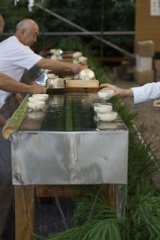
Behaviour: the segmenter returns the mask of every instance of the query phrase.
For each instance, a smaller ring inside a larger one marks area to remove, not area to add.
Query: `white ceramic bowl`
[[[81,70],[79,74],[79,78],[82,80],[90,80],[95,79],[95,75],[93,71],[89,69],[85,69]]]
[[[82,53],[80,52],[77,52],[73,53],[73,58],[79,58],[81,55],[82,57]]]
[[[111,105],[112,107],[112,104],[110,103],[103,103],[97,102],[99,103],[93,103],[93,106],[102,106]]]
[[[30,97],[28,98],[29,102],[37,102],[42,100],[40,98],[40,100],[33,97]]]
[[[116,122],[105,122],[99,121],[97,125],[97,128],[101,130],[102,130],[117,129],[118,125]]]
[[[78,61],[81,63],[86,63],[87,62],[87,58],[82,56],[80,57],[79,57]]]
[[[46,101],[48,99],[49,95],[47,94],[33,94],[32,97],[37,99],[38,100]]]
[[[98,97],[102,99],[109,99],[114,95],[112,94],[116,91],[109,89],[111,90],[107,90],[101,89],[103,90],[98,91]]]
[[[112,105],[108,105],[110,104],[106,105],[96,105],[94,106],[94,110],[96,113],[100,113],[111,112],[113,108]]]
[[[33,119],[38,120],[42,119],[44,116],[45,112],[41,110],[36,110],[38,111],[32,111],[28,113],[28,117]]]
[[[48,73],[47,76],[49,78],[58,78],[58,76],[52,73]]]
[[[111,111],[113,112],[105,113],[98,113],[97,116],[98,114],[98,119],[101,121],[108,121],[106,122],[111,121],[115,121],[113,120],[117,119],[117,114],[118,116],[117,112]]]
[[[38,110],[43,110],[43,109],[45,106],[45,102],[43,101],[38,101],[36,102],[28,102],[28,107],[33,110],[37,111]]]
[[[98,118],[97,113],[94,117],[94,121],[98,122],[99,120],[99,116]]]

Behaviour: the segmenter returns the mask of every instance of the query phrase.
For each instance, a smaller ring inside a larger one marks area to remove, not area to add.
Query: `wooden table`
[[[110,205],[117,209],[118,214],[123,214],[125,207],[125,194],[122,200],[119,195],[122,189],[126,193],[127,181],[128,159],[128,131],[120,117],[112,123],[105,123],[101,124],[97,119],[93,108],[93,104],[101,101],[97,98],[97,94],[93,92],[80,92],[66,92],[62,94],[58,94],[50,95],[44,111],[27,113],[18,132],[12,134],[11,149],[12,147],[12,180],[15,187],[15,203],[16,225],[16,240],[30,240],[34,239],[32,234],[34,231],[34,211],[35,189],[38,189],[38,195],[41,197],[48,197],[52,195],[56,192],[61,196],[71,197],[73,195],[79,195],[83,194],[75,188],[78,185],[93,185],[102,186],[102,191]],[[123,206],[120,212],[119,206]]]

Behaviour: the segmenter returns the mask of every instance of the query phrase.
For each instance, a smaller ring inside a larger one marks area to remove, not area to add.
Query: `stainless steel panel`
[[[127,184],[128,149],[128,131],[113,131],[101,132],[97,132],[29,132],[20,132],[13,134],[12,145],[12,174],[13,184],[17,185],[22,184],[79,184],[101,184],[105,183],[112,184]]]
[[[95,113],[93,109],[93,103],[101,101],[97,97],[97,93],[67,93],[63,94],[50,96],[47,102],[43,114],[37,115],[33,118],[34,112],[28,113],[22,123],[20,131],[12,135],[11,147],[12,153],[12,180],[14,185],[21,185],[19,184],[31,185],[42,184],[40,185],[51,184],[127,184],[128,152],[128,130],[120,118],[111,123],[104,123],[100,122],[95,119]]]

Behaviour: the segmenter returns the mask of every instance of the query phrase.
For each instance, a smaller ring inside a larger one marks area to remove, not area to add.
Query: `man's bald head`
[[[0,17],[0,33],[2,33],[4,28],[4,20],[1,14]]]
[[[27,46],[31,46],[37,39],[37,36],[39,32],[39,28],[36,22],[31,19],[24,19],[18,23],[16,27],[16,30],[15,35],[19,40],[22,43]]]
[[[23,29],[30,29],[36,26],[38,27],[37,23],[31,19],[26,19],[28,18],[24,19],[18,23],[16,27],[16,31]]]

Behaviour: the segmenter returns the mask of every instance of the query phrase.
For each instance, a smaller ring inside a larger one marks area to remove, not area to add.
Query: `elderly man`
[[[25,19],[16,25],[16,30],[15,35],[8,38],[0,43],[0,72],[1,72],[19,81],[23,74],[25,69],[29,70],[34,66],[39,68],[46,69],[50,70],[58,75],[61,71],[67,70],[71,70],[74,74],[79,73],[82,68],[82,66],[78,64],[74,64],[66,62],[60,62],[55,60],[44,58],[39,55],[34,53],[31,49],[30,46],[37,40],[37,36],[39,32],[39,28],[36,22],[30,19]],[[6,93],[0,90],[0,97],[4,99],[7,97]],[[0,100],[0,106],[4,103]]]
[[[46,88],[41,86],[41,85],[36,84],[30,85],[25,84],[20,82],[18,82],[10,77],[0,72],[0,89],[7,92],[6,95],[7,96],[11,94],[11,92],[13,93],[20,92],[33,94],[36,93],[44,93],[46,92]],[[0,17],[0,33],[2,33],[4,28],[4,20],[1,14]],[[6,121],[6,120],[1,113],[0,116],[0,127],[2,127],[5,125]],[[5,99],[1,98],[1,101],[2,103],[0,107],[2,107],[4,103]]]
[[[30,48],[37,39],[37,38],[39,31],[38,25],[32,20],[30,19],[24,19],[19,23],[17,24],[16,29],[15,35],[8,38],[0,43],[0,53],[1,51],[0,60],[0,71],[18,80],[20,79],[25,69],[29,69],[35,65],[39,68],[48,69],[58,74],[60,72],[64,70],[70,70],[75,74],[79,72],[82,68],[82,66],[78,64],[74,64],[66,62],[60,62],[55,60],[44,58],[39,55],[34,53]]]

